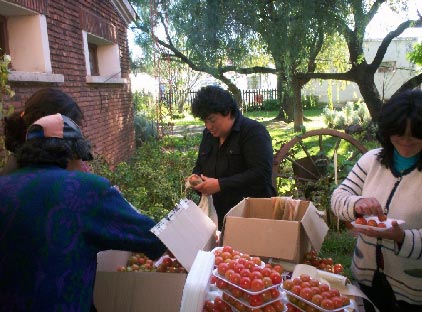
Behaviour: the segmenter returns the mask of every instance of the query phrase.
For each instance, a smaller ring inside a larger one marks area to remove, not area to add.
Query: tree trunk
[[[303,125],[303,107],[301,101],[301,93],[302,85],[298,79],[293,78],[292,83],[293,98],[294,104],[294,131],[297,132],[301,132]]]

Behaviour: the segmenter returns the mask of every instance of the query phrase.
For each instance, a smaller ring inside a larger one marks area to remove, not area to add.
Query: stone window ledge
[[[36,82],[57,83],[63,83],[64,81],[64,76],[61,74],[44,73],[34,72],[12,71],[8,73],[8,80],[12,82]]]

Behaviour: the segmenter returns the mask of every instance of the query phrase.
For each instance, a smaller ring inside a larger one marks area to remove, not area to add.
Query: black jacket
[[[221,228],[225,214],[245,197],[252,197],[259,198],[275,196],[276,192],[272,185],[272,175],[273,153],[271,138],[265,127],[258,122],[243,116],[238,113],[230,134],[221,147],[219,147],[219,138],[215,138],[207,129],[204,129],[196,163],[192,173],[199,174],[218,179],[221,191],[213,195],[213,202],[218,215],[219,227]]]

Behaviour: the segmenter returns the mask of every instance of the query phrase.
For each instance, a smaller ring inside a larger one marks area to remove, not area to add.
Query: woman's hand
[[[379,202],[376,198],[360,198],[355,204],[354,209],[357,214],[362,215],[377,215],[380,221],[384,221],[385,220],[385,216],[384,215],[383,210]]]
[[[201,193],[206,196],[211,195],[220,191],[220,187],[219,184],[218,179],[212,178],[207,177],[201,174],[201,178],[203,182],[193,187],[195,190]]]
[[[392,227],[384,231],[377,231],[369,227],[364,229],[362,228],[356,228],[354,229],[355,231],[366,235],[371,237],[375,237],[385,239],[393,240],[399,244],[402,244],[405,235],[404,230],[400,227],[396,221],[392,221]]]

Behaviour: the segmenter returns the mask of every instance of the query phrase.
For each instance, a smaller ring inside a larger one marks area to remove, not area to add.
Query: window
[[[120,57],[120,53],[118,45],[108,40],[83,31],[84,50],[87,74],[87,78],[86,79],[88,83],[127,83],[127,79],[121,77]]]
[[[2,15],[0,17],[0,48],[8,53],[11,57],[11,71],[8,78],[11,81],[28,81],[51,82],[64,82],[63,75],[52,74],[49,43],[48,38],[46,17],[23,7],[9,2],[0,1],[0,11]]]
[[[92,76],[99,76],[98,64],[97,53],[97,46],[93,44],[88,44],[89,55],[89,59],[90,71]]]
[[[378,70],[379,73],[385,73],[392,72],[396,70],[396,62],[394,61],[384,61],[386,62],[382,62],[379,67]]]
[[[0,55],[6,54],[10,54],[9,53],[7,45],[7,38],[6,23],[6,19],[5,17],[0,15]]]
[[[260,89],[261,87],[261,76],[257,75],[252,75],[254,76],[248,76],[247,79],[247,88],[250,89]]]

